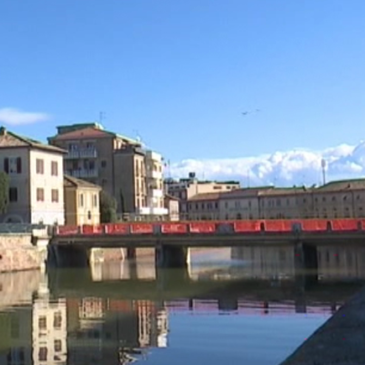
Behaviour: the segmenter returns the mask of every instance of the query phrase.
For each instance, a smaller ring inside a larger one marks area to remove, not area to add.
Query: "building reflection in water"
[[[136,361],[142,356],[147,356],[149,347],[167,347],[168,319],[164,306],[151,301],[115,300],[98,298],[68,299],[52,300],[46,295],[34,299],[32,305],[17,306],[10,311],[0,313],[0,331],[2,339],[0,349],[0,365],[52,365],[81,364],[86,365],[106,363],[111,364],[122,364]]]
[[[270,278],[287,279],[293,278],[295,274],[294,257],[294,250],[292,246],[272,247],[240,247],[232,248],[232,260],[242,260],[244,263],[238,267],[231,269],[231,274],[241,277],[259,278],[266,279]],[[328,281],[361,280],[365,280],[365,247],[353,246],[335,246],[328,245],[317,247],[318,269],[318,275],[321,280]]]

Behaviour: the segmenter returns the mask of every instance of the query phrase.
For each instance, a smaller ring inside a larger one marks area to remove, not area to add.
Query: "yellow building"
[[[64,178],[65,213],[65,225],[72,225],[95,224],[100,224],[100,203],[99,198],[101,187],[83,180],[65,175]]]

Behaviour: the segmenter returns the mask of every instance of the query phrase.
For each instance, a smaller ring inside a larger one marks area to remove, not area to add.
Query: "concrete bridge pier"
[[[89,267],[90,261],[90,249],[87,249],[71,245],[69,246],[52,245],[49,249],[48,256],[49,254],[49,261],[50,265],[54,267],[65,268],[84,268]]]
[[[294,249],[294,257],[295,277],[296,283],[298,287],[304,290],[308,287],[318,282],[318,266],[317,247],[310,245],[300,241],[295,244]]]
[[[188,254],[188,248],[183,247],[179,246],[174,246],[160,245],[156,247],[155,259],[156,257],[156,267],[163,268],[182,268],[187,269],[188,263],[187,264]]]

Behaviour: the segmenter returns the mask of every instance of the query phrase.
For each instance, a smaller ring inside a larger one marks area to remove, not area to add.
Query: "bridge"
[[[190,247],[192,246],[207,247],[250,244],[254,243],[271,244],[275,243],[303,241],[316,244],[352,239],[351,240],[363,241],[365,237],[365,219],[315,219],[283,220],[249,220],[227,221],[198,221],[176,222],[156,222],[142,223],[138,222],[75,226],[57,226],[53,233],[52,244],[63,245],[81,245],[88,248],[97,247],[155,247],[160,244],[184,246]]]
[[[76,266],[88,266],[88,256],[84,254],[94,248],[108,248],[127,247],[131,259],[135,257],[133,253],[136,248],[150,247],[155,249],[156,265],[163,267],[186,267],[187,255],[187,247],[220,247],[268,245],[274,246],[283,245],[291,245],[295,251],[296,267],[317,270],[317,246],[329,244],[363,244],[365,240],[365,219],[312,219],[288,220],[252,220],[218,221],[155,222],[126,222],[94,225],[72,226],[59,226],[55,227],[51,241],[51,249],[54,259],[58,266],[63,266],[72,259]]]

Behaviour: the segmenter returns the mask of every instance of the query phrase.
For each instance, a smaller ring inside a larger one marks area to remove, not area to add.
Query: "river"
[[[46,273],[35,271],[0,274],[0,365],[57,364],[81,365],[142,363],[148,365],[193,364],[223,364],[278,365],[321,325],[352,295],[363,285],[365,274],[365,257],[363,249],[354,247],[339,249],[328,246],[318,251],[319,267],[319,281],[308,286],[296,277],[293,266],[293,251],[289,248],[251,248],[214,250],[193,253],[187,269],[155,269],[154,260],[147,258],[135,261],[121,261],[95,264],[89,269],[54,269]]]

